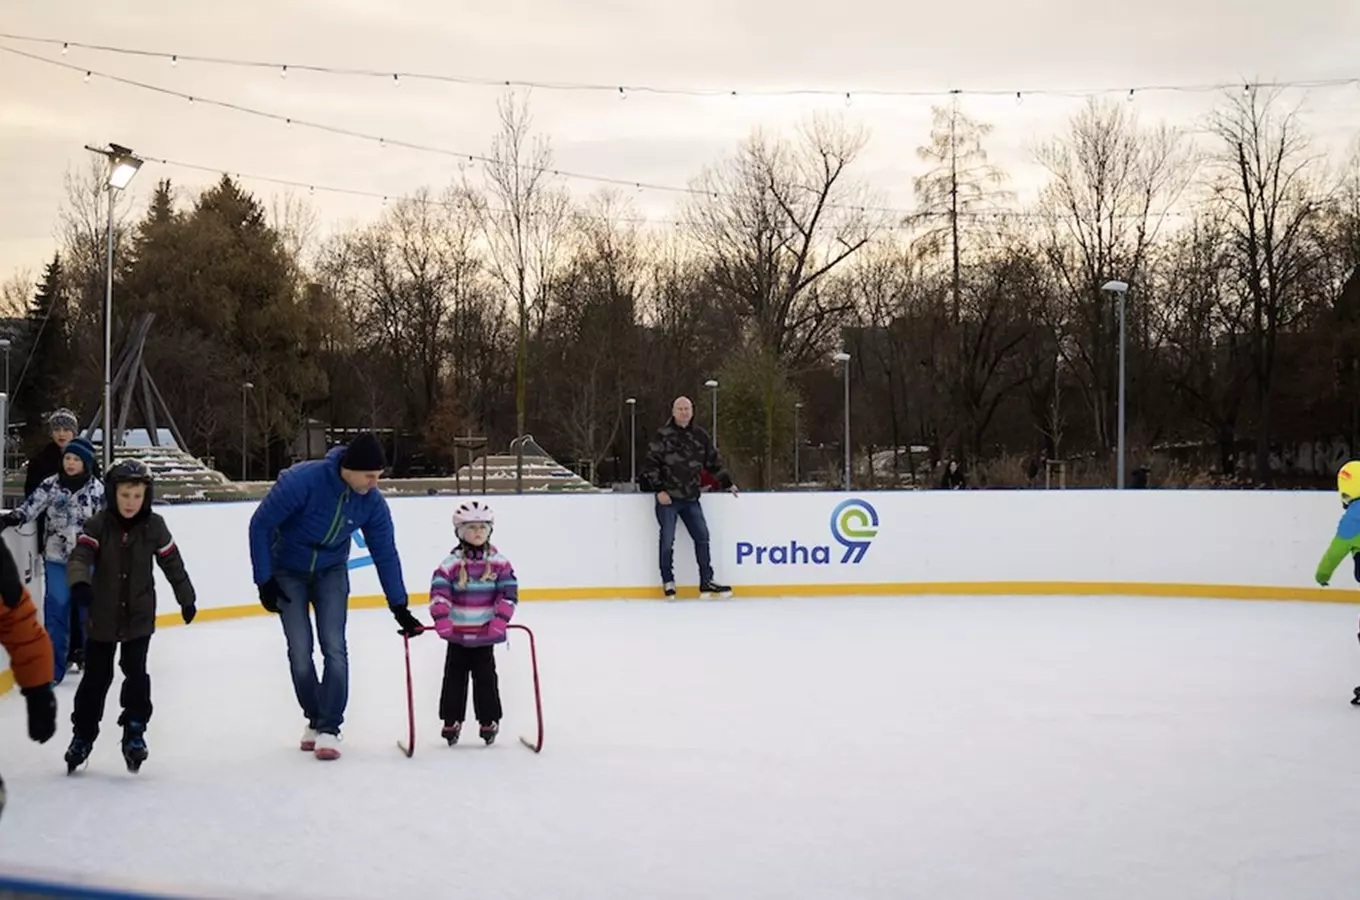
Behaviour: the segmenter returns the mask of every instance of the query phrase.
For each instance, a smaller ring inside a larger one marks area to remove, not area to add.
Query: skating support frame
[[[408,712],[408,740],[405,745],[400,741],[396,742],[398,747],[409,759],[413,754],[415,745],[415,725],[413,687],[411,671],[409,636],[403,633],[405,660],[406,689]]]
[[[542,713],[541,695],[534,636],[532,631],[526,626],[511,623],[507,628],[525,631],[529,638],[530,651],[533,679],[537,732],[536,740],[532,742],[521,735],[520,741],[527,747],[537,753],[541,752],[544,740],[544,729]]]
[[[507,628],[523,631],[529,638],[530,654],[533,682],[537,733],[535,740],[531,741],[527,737],[520,736],[521,743],[535,753],[541,753],[544,742],[544,727],[542,713],[541,690],[537,662],[535,637],[532,630],[523,625],[511,624]],[[410,637],[403,633],[408,719],[408,738],[406,742],[397,741],[398,749],[408,758],[413,757],[415,745],[415,723],[413,685],[410,658]],[[433,631],[432,626],[426,626],[426,631]]]

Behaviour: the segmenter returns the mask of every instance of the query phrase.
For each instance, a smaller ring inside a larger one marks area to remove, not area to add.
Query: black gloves
[[[21,689],[27,704],[29,737],[38,743],[45,743],[55,734],[56,724],[57,703],[51,684]]]
[[[90,610],[94,599],[94,592],[91,584],[87,582],[79,582],[70,586],[69,591],[69,598],[71,603],[78,609]]]
[[[393,615],[401,627],[399,632],[407,637],[416,636],[424,632],[425,628],[411,613],[407,605],[391,607]]]
[[[22,524],[23,520],[21,515],[15,510],[0,516],[0,532],[12,527]]]
[[[258,586],[259,598],[264,609],[271,613],[277,614],[279,610],[279,602],[288,602],[275,579],[272,577],[264,583]]]

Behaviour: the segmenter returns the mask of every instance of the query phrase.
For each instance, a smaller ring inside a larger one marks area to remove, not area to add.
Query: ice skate
[[[1360,706],[1360,685],[1354,689],[1353,693],[1353,697],[1351,701],[1350,701],[1352,705]]]
[[[148,756],[148,749],[144,736],[145,724],[137,722],[130,722],[125,726],[122,744],[122,752],[129,772],[137,773]]]
[[[704,599],[726,598],[731,596],[731,587],[726,585],[719,584],[715,582],[710,581],[701,583],[699,590],[700,596]]]
[[[674,601],[676,598],[676,587],[674,582],[669,581],[664,583],[663,588],[664,597],[668,601]]]
[[[452,747],[458,743],[461,733],[462,722],[449,723],[444,725],[441,731],[441,737],[447,741],[448,745]]]
[[[494,743],[499,730],[499,723],[494,721],[487,723],[481,723],[479,733],[480,736],[485,742],[489,746]]]
[[[68,660],[67,670],[71,672],[83,672],[85,660],[84,657],[84,651],[80,649],[71,650]]]
[[[76,769],[85,764],[92,750],[92,742],[74,736],[65,754],[68,775],[74,773]]]

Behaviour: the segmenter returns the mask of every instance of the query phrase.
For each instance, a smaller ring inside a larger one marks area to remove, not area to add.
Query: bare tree
[[[1249,310],[1235,278],[1228,229],[1218,216],[1199,216],[1190,227],[1175,237],[1162,268],[1161,301],[1155,307],[1167,335],[1164,374],[1173,388],[1179,409],[1207,427],[1218,445],[1220,469],[1225,476],[1234,473],[1236,432],[1251,376]]]
[[[963,242],[961,219],[993,212],[1014,197],[1012,193],[1000,188],[1007,178],[1000,168],[989,163],[982,141],[993,130],[991,125],[978,122],[960,112],[956,97],[948,108],[932,107],[933,124],[929,144],[917,148],[917,156],[933,165],[929,171],[913,180],[918,202],[918,212],[910,222],[923,224],[922,249],[938,254],[947,242],[950,253],[951,271],[952,323],[958,324],[961,313]]]
[[[551,173],[552,154],[548,140],[542,136],[531,139],[527,99],[522,105],[512,92],[499,101],[501,130],[493,140],[489,163],[484,167],[488,201],[481,205],[482,232],[490,248],[490,269],[515,306],[517,318],[516,381],[516,432],[525,434],[527,414],[527,359],[531,316],[537,316],[541,326],[546,317],[545,294],[553,275],[569,205],[567,194],[553,183]]]
[[[1228,228],[1238,277],[1250,304],[1251,359],[1257,406],[1256,474],[1259,482],[1270,483],[1271,398],[1276,370],[1278,335],[1290,326],[1305,300],[1297,287],[1319,255],[1312,227],[1333,192],[1323,190],[1309,171],[1319,162],[1298,122],[1296,110],[1281,110],[1278,90],[1250,89],[1244,93],[1230,93],[1210,118],[1210,129],[1220,142],[1213,159],[1211,188]]]
[[[450,325],[456,306],[477,289],[482,263],[476,248],[479,226],[475,205],[462,188],[451,188],[439,199],[424,188],[390,205],[377,223],[332,247],[326,266],[329,286],[341,299],[358,328],[363,348],[390,360],[406,401],[406,418],[412,426],[427,422],[437,406],[450,369]]]
[[[588,460],[594,469],[616,441],[624,415],[625,385],[628,374],[640,368],[641,346],[636,326],[638,306],[644,289],[646,270],[637,226],[628,221],[632,212],[616,193],[597,193],[577,217],[571,237],[572,253],[552,286],[547,328],[542,337],[542,353],[553,369],[543,388],[552,409],[551,418],[578,460]]]
[[[15,272],[0,285],[0,316],[11,318],[23,318],[31,306],[36,290],[37,282],[31,269],[25,267]]]
[[[1075,362],[1085,371],[1080,385],[1092,415],[1097,445],[1108,448],[1112,443],[1114,396],[1116,392],[1117,322],[1113,306],[1099,290],[1104,281],[1117,278],[1135,287],[1129,299],[1136,302],[1138,285],[1149,253],[1167,219],[1167,211],[1194,178],[1194,160],[1181,134],[1164,126],[1149,131],[1141,128],[1125,103],[1092,101],[1072,119],[1067,134],[1038,148],[1036,158],[1053,176],[1040,197],[1040,214],[1044,228],[1044,250],[1064,297],[1063,308],[1055,318],[1057,333],[1074,337]]]
[[[761,352],[772,362],[787,367],[820,353],[852,309],[843,292],[817,290],[819,281],[871,241],[879,226],[878,217],[869,211],[865,188],[851,180],[847,172],[867,142],[867,133],[820,116],[802,127],[795,143],[774,140],[758,131],[742,145],[735,156],[707,169],[693,184],[694,193],[683,209],[688,230],[709,261],[715,286],[743,311],[751,335]],[[765,397],[766,443],[761,476],[766,484],[773,477],[776,399],[772,379]]]

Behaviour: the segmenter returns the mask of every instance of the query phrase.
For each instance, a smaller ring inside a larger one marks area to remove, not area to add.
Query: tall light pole
[[[10,360],[11,340],[7,338],[0,338],[0,349],[3,349],[5,362],[4,374],[4,392],[8,396],[10,392]]]
[[[795,490],[801,485],[800,468],[801,445],[800,442],[800,414],[803,407],[802,402],[796,402],[794,408],[795,412],[794,421],[794,476]]]
[[[1117,489],[1123,490],[1125,486],[1125,425],[1126,363],[1125,359],[1126,343],[1125,313],[1128,284],[1122,281],[1109,281],[1102,286],[1102,292],[1118,294],[1119,341],[1119,364],[1118,423],[1117,452]]]
[[[629,407],[630,413],[630,483],[636,488],[636,398],[629,397],[626,401]]]
[[[247,468],[248,452],[247,433],[248,429],[247,422],[247,416],[248,408],[247,404],[248,392],[254,388],[253,382],[245,381],[242,385],[242,442],[241,479],[244,483],[247,479]]]
[[[104,156],[109,160],[109,168],[106,185],[108,190],[106,285],[104,316],[104,390],[102,434],[102,461],[105,472],[110,468],[112,457],[112,402],[111,379],[112,322],[113,259],[114,251],[114,191],[126,188],[142,164],[142,160],[134,155],[130,149],[111,142],[106,149],[86,145],[85,149]]]
[[[717,398],[718,380],[710,379],[704,383],[711,390],[712,404],[711,422],[712,440],[716,450],[718,446],[718,427],[717,404]]]
[[[852,472],[850,426],[850,397],[849,364],[851,357],[848,353],[842,351],[834,354],[833,360],[842,364],[844,380],[844,451],[845,455],[844,488],[847,492],[852,490]]]

